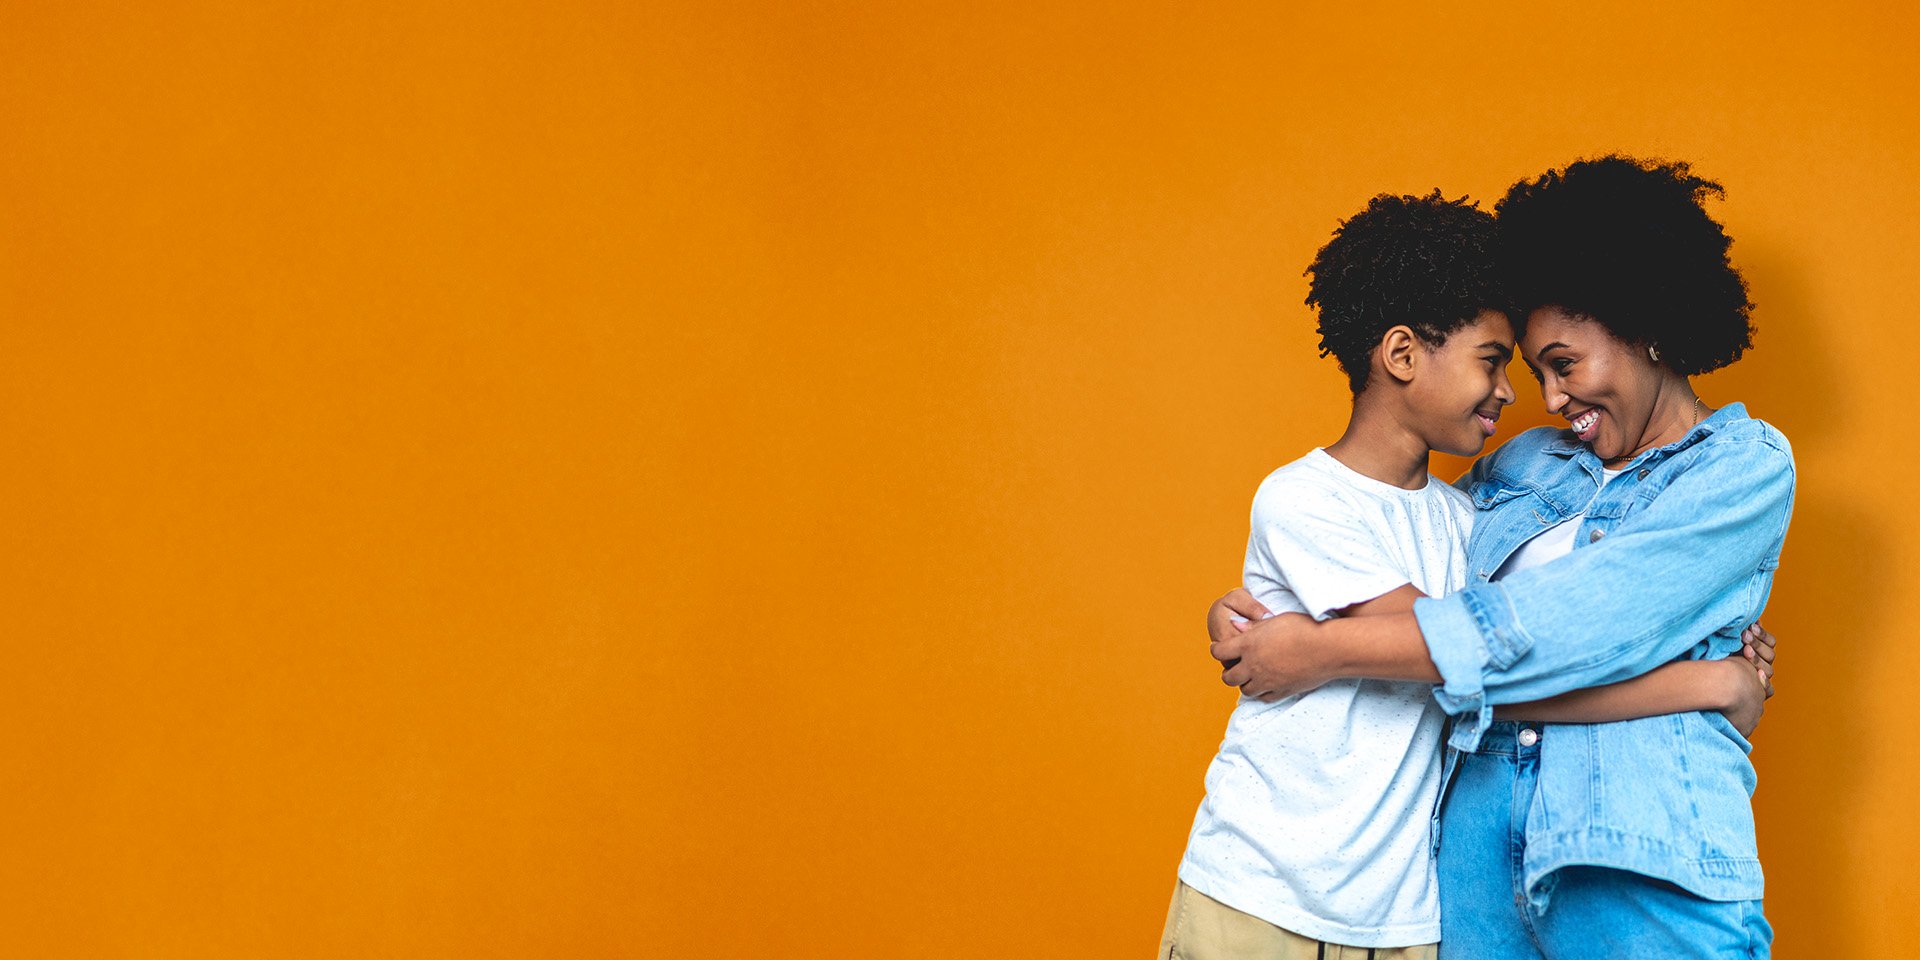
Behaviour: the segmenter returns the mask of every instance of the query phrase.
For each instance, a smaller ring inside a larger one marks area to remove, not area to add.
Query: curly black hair
[[[1721,184],[1694,175],[1686,162],[1650,161],[1611,155],[1579,161],[1513,185],[1495,207],[1499,230],[1498,252],[1518,309],[1513,316],[1518,326],[1536,308],[1553,305],[1600,322],[1618,339],[1656,348],[1660,361],[1684,376],[1705,373],[1733,363],[1753,344],[1747,285],[1727,257],[1731,239],[1701,205],[1706,198],[1725,196]]]
[[[1357,396],[1367,383],[1371,353],[1389,328],[1406,324],[1428,346],[1436,346],[1487,308],[1506,313],[1511,309],[1495,259],[1496,219],[1465,197],[1448,201],[1438,189],[1425,197],[1378,195],[1359,213],[1342,222],[1305,271],[1310,280],[1306,304],[1318,309],[1321,356],[1334,355]]]

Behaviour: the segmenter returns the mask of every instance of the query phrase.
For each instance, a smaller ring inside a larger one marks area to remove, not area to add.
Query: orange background
[[[1912,15],[1888,3],[1523,5],[1467,10],[1401,4],[1189,6],[208,2],[11,4],[0,15],[0,395],[7,835],[0,931],[10,957],[1145,956],[1154,944],[1203,775],[1231,704],[1203,650],[1202,608],[1238,577],[1250,494],[1268,470],[1335,436],[1345,419],[1342,379],[1316,352],[1300,271],[1335,224],[1375,192],[1443,189],[1491,201],[1515,178],[1611,149],[1688,159],[1731,190],[1719,206],[1759,305],[1757,351],[1699,386],[1713,404],[1742,398],[1796,443],[1799,504],[1768,623],[1783,639],[1781,691],[1760,734],[1758,813],[1780,958],[1823,956],[1917,936],[1912,741],[1920,548],[1912,503],[1909,346],[1920,230]],[[1507,431],[1539,421],[1528,385]]]

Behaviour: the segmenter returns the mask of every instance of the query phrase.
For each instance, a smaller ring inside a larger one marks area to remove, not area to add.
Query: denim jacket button
[[[1650,476],[1650,469],[1641,468],[1636,475],[1637,479],[1644,481]]]
[[[1539,732],[1531,728],[1525,728],[1520,731],[1518,735],[1518,741],[1521,745],[1530,747],[1536,744],[1540,737]]]
[[[1597,542],[1603,538],[1604,534],[1602,530],[1595,529],[1590,533],[1589,540],[1590,543]]]

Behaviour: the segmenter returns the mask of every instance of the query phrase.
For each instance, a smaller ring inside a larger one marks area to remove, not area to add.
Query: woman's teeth
[[[1571,429],[1583,440],[1591,439],[1590,433],[1596,427],[1601,412],[1596,409],[1588,411],[1571,421]]]
[[[1482,414],[1475,414],[1476,418],[1479,422],[1486,435],[1491,436],[1495,433],[1497,428],[1495,419]]]

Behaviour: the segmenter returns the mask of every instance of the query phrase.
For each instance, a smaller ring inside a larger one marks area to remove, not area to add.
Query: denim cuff
[[[1492,706],[1485,699],[1484,674],[1489,665],[1488,652],[1476,617],[1461,593],[1443,598],[1422,598],[1415,601],[1412,610],[1443,683],[1434,690],[1435,699],[1445,712],[1456,717],[1449,745],[1457,749],[1473,750],[1492,719]]]

